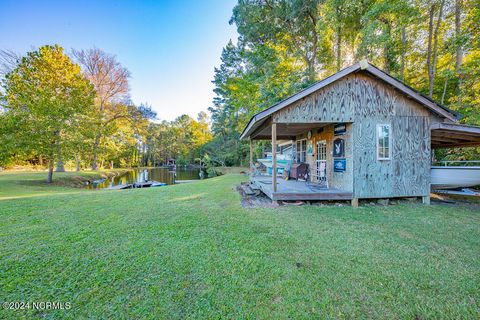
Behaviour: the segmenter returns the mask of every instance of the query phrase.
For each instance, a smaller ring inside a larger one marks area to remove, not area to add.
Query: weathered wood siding
[[[366,75],[357,74],[355,79],[357,95],[354,118],[353,135],[354,196],[360,198],[403,197],[408,196],[421,196],[428,195],[430,190],[430,121],[436,119],[428,110],[412,100],[407,98],[382,82]],[[391,160],[377,160],[376,137],[376,124],[391,124]]]
[[[307,123],[330,122],[349,122],[353,121],[356,92],[355,87],[355,75],[350,75],[339,81],[335,82],[300,100],[294,103],[290,106],[279,111],[274,116],[276,123]]]
[[[381,81],[369,75],[360,72],[348,76],[327,86],[284,109],[274,114],[274,120],[279,123],[327,123],[354,122],[347,127],[347,134],[344,138],[347,164],[347,173],[334,173],[332,153],[333,125],[324,127],[324,132],[313,135],[313,146],[319,140],[326,139],[328,156],[327,173],[330,186],[340,189],[353,190],[354,196],[360,198],[368,198],[422,196],[428,195],[430,190],[430,159],[431,149],[430,124],[442,120],[427,109]],[[376,124],[391,124],[391,160],[377,160],[376,139]],[[315,170],[315,156],[307,157],[311,170]]]

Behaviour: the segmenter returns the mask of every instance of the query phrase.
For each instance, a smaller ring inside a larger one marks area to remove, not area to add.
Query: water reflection
[[[151,180],[168,184],[174,184],[176,173],[176,180],[194,180],[199,179],[199,169],[189,169],[177,168],[176,172],[170,171],[166,168],[140,168],[138,169],[134,169],[121,176],[113,177],[102,182],[90,184],[87,188],[90,189],[100,189],[113,187],[119,185],[134,183],[139,183]]]

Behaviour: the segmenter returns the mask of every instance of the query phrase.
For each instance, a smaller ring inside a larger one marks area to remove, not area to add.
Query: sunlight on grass
[[[15,196],[1,196],[0,194],[0,201],[4,200],[8,200],[24,198],[44,197],[55,196],[66,195],[77,194],[85,191],[79,191],[57,192],[53,193],[51,191],[47,192],[39,192],[34,194],[30,194]]]
[[[199,194],[195,194],[188,196],[174,198],[169,200],[169,202],[174,202],[185,201],[190,200],[197,199],[206,195],[206,193],[201,193]]]
[[[478,207],[409,204],[390,206],[363,206],[357,210],[347,206],[294,206],[251,210],[240,207],[240,197],[233,189],[246,177],[232,174],[195,183],[169,187],[113,191],[61,193],[62,188],[53,187],[47,196],[40,195],[34,186],[28,186],[22,191],[31,198],[0,200],[0,298],[4,301],[37,301],[52,300],[72,303],[72,310],[52,310],[41,314],[45,318],[149,318],[262,318],[368,318],[397,319],[476,318],[480,305],[479,279],[480,219]],[[40,316],[33,310],[12,311],[0,310],[0,319],[33,318]]]

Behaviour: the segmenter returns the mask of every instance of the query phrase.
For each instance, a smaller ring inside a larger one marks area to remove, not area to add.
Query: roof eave
[[[297,93],[290,96],[284,99],[270,107],[256,114],[252,117],[240,136],[240,140],[246,139],[249,135],[254,123],[264,119],[277,111],[290,104],[306,96],[307,96],[323,87],[328,85],[345,76],[362,68],[361,63],[357,63],[340,71],[310,86]]]
[[[359,70],[364,70],[388,83],[406,95],[414,99],[419,103],[428,107],[433,112],[454,122],[458,122],[461,115],[433,101],[419,93],[419,92],[372,65],[365,60],[362,61],[344,69],[316,83],[260,112],[254,115],[250,120],[240,136],[240,140],[244,140],[250,136],[256,123],[263,120],[272,114],[285,107],[340,79],[350,74]]]

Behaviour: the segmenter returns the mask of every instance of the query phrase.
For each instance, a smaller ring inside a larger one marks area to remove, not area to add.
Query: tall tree
[[[458,78],[456,89],[458,108],[461,108],[462,102],[461,90],[462,82],[462,72],[461,67],[462,69],[463,51],[463,42],[462,23],[463,0],[455,0],[455,35],[456,39],[455,40],[456,48],[455,71]]]
[[[102,139],[108,131],[111,124],[118,119],[128,117],[128,113],[124,106],[127,104],[129,89],[129,85],[128,80],[130,76],[129,71],[120,64],[114,55],[108,54],[97,48],[86,50],[73,50],[73,54],[76,59],[82,68],[84,73],[94,86],[96,94],[95,101],[96,110],[93,125],[93,130],[95,131],[92,149],[93,156],[92,165],[92,170],[98,170],[98,165],[99,147]]]
[[[250,117],[255,113],[283,99],[321,77],[327,76],[352,63],[364,58],[428,95],[465,114],[464,122],[475,124],[480,118],[478,108],[478,62],[480,55],[479,23],[480,0],[361,0],[239,0],[233,11],[230,23],[236,24],[239,37],[238,43],[229,42],[222,52],[220,66],[215,69],[215,97],[211,108],[213,139],[207,147],[212,159],[219,159],[218,163],[240,163],[244,155],[245,146],[237,140],[241,131]]]
[[[427,65],[428,75],[429,89],[428,94],[431,99],[433,97],[433,93],[435,77],[438,55],[438,40],[439,32],[443,16],[445,0],[441,0],[440,2],[433,1],[430,6],[429,13],[428,41],[427,58]],[[438,10],[438,15],[435,23],[435,15]]]
[[[44,157],[48,162],[48,183],[52,183],[54,162],[60,151],[66,151],[73,148],[71,137],[73,132],[78,131],[76,119],[88,113],[93,104],[94,94],[93,87],[87,79],[82,74],[79,66],[73,63],[60,46],[43,46],[36,51],[30,52],[23,58],[16,68],[7,74],[2,84],[4,91],[3,98],[6,117],[10,119],[9,124],[16,126],[15,130],[9,131],[9,135],[2,138],[6,140],[13,140],[12,146],[17,150],[31,150]]]

